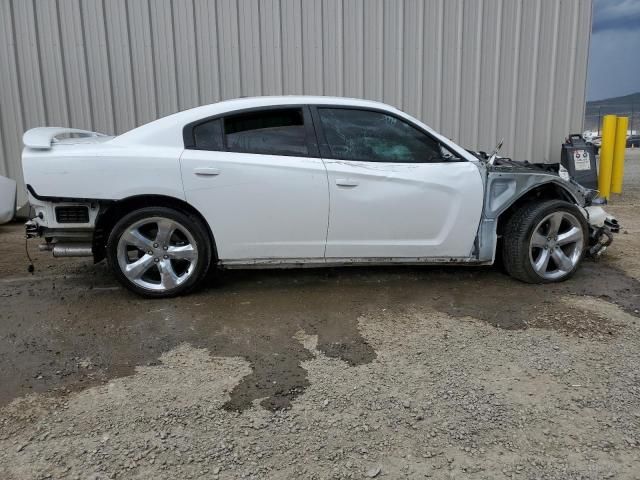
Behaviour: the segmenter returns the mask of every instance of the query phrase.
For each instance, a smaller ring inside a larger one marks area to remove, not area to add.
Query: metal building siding
[[[489,150],[501,136],[505,138],[505,154],[536,161],[556,161],[563,136],[582,129],[592,0],[0,0],[0,173],[21,180],[20,157],[22,131],[35,126],[50,125],[72,126],[114,134],[182,109],[244,95],[316,94],[353,96],[383,101],[399,107],[468,147]]]

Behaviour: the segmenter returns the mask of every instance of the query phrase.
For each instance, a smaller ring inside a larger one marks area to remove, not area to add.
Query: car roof
[[[395,108],[380,102],[355,98],[328,96],[286,95],[282,96],[266,96],[244,97],[222,101],[211,104],[193,108],[176,114],[182,117],[187,121],[190,116],[195,120],[206,117],[250,108],[289,105],[335,105],[354,106],[374,108],[395,111]]]
[[[245,97],[221,101],[216,103],[201,106],[178,112],[153,121],[122,134],[112,141],[113,145],[132,143],[145,143],[159,145],[176,144],[182,144],[182,128],[176,129],[176,125],[183,126],[209,117],[246,109],[284,105],[338,105],[382,109],[406,117],[407,114],[381,102],[360,99],[340,97],[319,96],[291,95],[289,96],[271,96]]]
[[[263,96],[241,97],[217,102],[208,106],[232,107],[232,109],[241,108],[250,108],[254,105],[265,106],[272,105],[291,104],[295,105],[314,104],[324,104],[333,105],[337,104],[358,105],[364,105],[390,108],[389,105],[376,101],[348,97],[328,96],[296,95],[284,95],[280,96]]]

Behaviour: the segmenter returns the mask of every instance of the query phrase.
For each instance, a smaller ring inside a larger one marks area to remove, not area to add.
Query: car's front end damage
[[[589,239],[589,248],[587,252],[589,256],[597,258],[605,252],[607,248],[613,241],[613,234],[619,232],[620,226],[616,218],[604,211],[602,207],[593,205],[584,208],[588,213],[588,219],[590,228]]]
[[[496,156],[489,162],[489,156],[482,152],[471,152],[481,160],[479,164],[485,179],[485,201],[483,217],[479,230],[478,241],[478,259],[485,260],[494,255],[500,231],[499,226],[501,216],[507,216],[510,210],[516,205],[535,200],[557,198],[573,204],[580,210],[589,227],[586,255],[595,258],[600,257],[612,242],[615,234],[619,232],[620,226],[616,218],[606,212],[602,206],[605,202],[597,196],[599,192],[585,188],[569,177],[568,172],[558,163],[550,164],[522,162]]]

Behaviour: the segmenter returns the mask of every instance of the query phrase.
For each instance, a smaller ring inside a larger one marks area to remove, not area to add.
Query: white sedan
[[[585,254],[600,255],[611,241],[618,222],[592,203],[595,194],[572,181],[559,165],[536,165],[465,150],[414,118],[388,105],[364,100],[324,97],[286,96],[237,99],[191,109],[155,121],[115,137],[80,130],[52,127],[31,129],[24,134],[23,171],[35,217],[26,224],[28,237],[44,237],[43,250],[51,250],[54,256],[92,256],[97,263],[106,257],[116,276],[128,289],[151,298],[182,294],[196,287],[212,268],[228,268],[397,264],[492,264],[499,253],[509,274],[522,281],[536,283],[564,280],[575,272]]]
[[[6,223],[12,220],[14,217],[16,206],[17,189],[15,180],[5,177],[0,175],[0,224]]]

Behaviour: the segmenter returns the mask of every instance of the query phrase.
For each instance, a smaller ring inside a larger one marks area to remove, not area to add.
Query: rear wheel
[[[131,212],[119,221],[112,230],[107,243],[107,259],[118,280],[126,287],[134,292],[147,297],[169,297],[185,293],[196,287],[205,276],[211,261],[211,244],[205,227],[198,218],[170,208],[162,207],[148,207]]]
[[[588,225],[578,208],[567,202],[559,200],[551,200],[524,206],[509,219],[504,232],[503,260],[506,270],[512,276],[527,283],[548,283],[566,280],[574,274],[582,260],[587,243]]]

